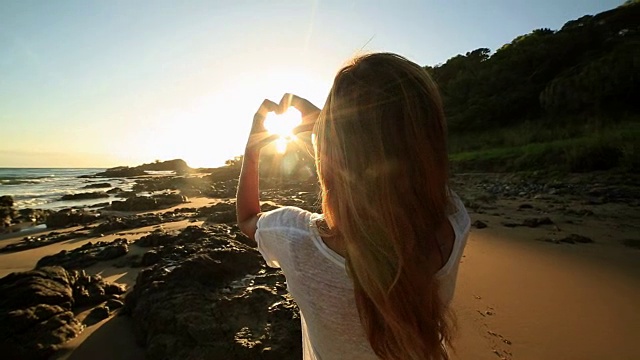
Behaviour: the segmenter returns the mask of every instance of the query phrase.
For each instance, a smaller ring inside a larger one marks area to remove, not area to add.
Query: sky
[[[565,22],[589,14],[595,14],[622,4],[624,0],[471,0],[373,1],[357,0],[325,1],[321,0],[273,1],[118,0],[90,1],[0,0],[0,167],[107,167],[181,158],[194,167],[220,166],[227,159],[242,154],[254,113],[265,97],[278,102],[284,92],[293,92],[322,107],[336,71],[354,56],[368,52],[385,51],[398,53],[421,65],[437,65],[454,56],[482,47],[496,50],[516,37],[538,28],[560,29]]]

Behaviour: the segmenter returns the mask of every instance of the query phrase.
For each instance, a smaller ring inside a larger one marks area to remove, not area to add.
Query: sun
[[[282,114],[277,114],[272,112],[268,113],[264,123],[265,127],[269,133],[277,135],[278,139],[275,141],[276,147],[276,151],[281,154],[286,152],[287,147],[290,142],[294,140],[295,136],[292,131],[297,126],[301,124],[302,120],[301,112],[294,108],[290,108]]]

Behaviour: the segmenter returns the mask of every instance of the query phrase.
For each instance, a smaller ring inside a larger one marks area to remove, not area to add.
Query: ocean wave
[[[32,180],[12,179],[0,179],[0,185],[16,185],[31,184],[35,184],[40,183],[40,181]]]
[[[28,175],[21,174],[20,176],[0,176],[0,181],[9,180],[29,180],[48,179],[55,178],[56,176],[55,174],[45,175],[28,176]]]

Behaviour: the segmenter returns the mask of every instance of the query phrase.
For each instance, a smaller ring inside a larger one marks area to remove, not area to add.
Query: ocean
[[[16,209],[22,209],[26,208],[60,210],[58,209],[80,206],[88,206],[113,200],[113,196],[109,198],[82,200],[61,201],[60,198],[64,195],[86,192],[105,191],[118,187],[126,191],[131,189],[134,183],[133,179],[113,178],[78,178],[83,175],[92,175],[105,170],[93,168],[0,168],[0,196],[9,195],[13,197]],[[108,183],[112,186],[108,188],[90,189],[82,188],[93,183]]]

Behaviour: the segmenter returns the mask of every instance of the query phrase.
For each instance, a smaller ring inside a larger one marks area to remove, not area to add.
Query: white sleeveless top
[[[302,327],[303,355],[304,360],[359,359],[377,359],[365,336],[364,331],[360,323],[353,292],[353,285],[346,272],[344,258],[326,246],[319,235],[315,223],[322,215],[313,213],[294,207],[283,207],[263,214],[259,218],[255,237],[258,245],[258,249],[269,266],[281,268],[287,280],[287,287],[300,308]],[[448,217],[455,233],[455,240],[452,252],[446,264],[435,275],[441,281],[440,296],[445,304],[450,303],[454,292],[459,262],[469,233],[470,219],[460,199],[454,195],[452,200],[456,211]]]

